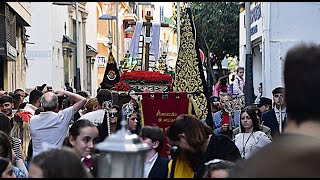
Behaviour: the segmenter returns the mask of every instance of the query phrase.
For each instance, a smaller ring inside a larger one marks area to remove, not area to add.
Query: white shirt
[[[285,119],[286,115],[286,107],[282,109],[282,115],[281,113],[282,118],[281,116],[282,119],[282,123]],[[279,124],[279,118],[278,120],[279,116],[279,112],[280,112],[275,106],[274,108],[275,114],[277,118]]]
[[[26,103],[26,107],[25,105],[24,110],[30,112],[33,116],[35,113],[35,112],[38,108],[34,106],[33,105],[28,103],[27,105]]]
[[[250,157],[253,154],[264,146],[270,143],[271,141],[264,132],[260,131],[254,131],[256,132],[248,133],[240,133],[235,136],[235,144],[239,150],[241,155],[241,157],[246,159]]]
[[[245,84],[244,79],[242,79],[238,76],[237,75],[233,83],[233,94],[243,95],[244,93],[243,94],[244,90],[244,86]]]
[[[73,115],[73,106],[62,110],[57,113],[50,111],[46,112],[42,112],[38,115],[32,116],[30,120],[30,133],[32,141],[33,149],[33,157],[48,149],[53,148],[57,148],[61,147],[65,138],[68,134],[69,127],[69,123]]]
[[[86,119],[90,121],[97,126],[102,123],[104,118],[105,112],[105,110],[103,109],[98,109],[98,110],[87,113],[81,116],[79,119]]]
[[[148,176],[158,156],[158,153],[156,153],[151,159],[144,163],[144,173],[143,177],[146,178],[148,178]]]

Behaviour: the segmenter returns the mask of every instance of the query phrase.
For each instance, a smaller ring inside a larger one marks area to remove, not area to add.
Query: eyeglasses
[[[109,117],[113,117],[112,116],[114,117],[118,115],[118,112],[109,112]]]

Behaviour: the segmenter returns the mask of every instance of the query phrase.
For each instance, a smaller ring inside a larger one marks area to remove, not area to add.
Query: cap
[[[258,103],[254,103],[257,105],[270,105],[271,107],[272,103],[272,100],[269,98],[265,97],[261,97]]]
[[[215,102],[219,102],[220,100],[221,99],[217,96],[212,96],[209,98],[211,103]]]
[[[273,96],[275,94],[283,93],[284,92],[284,88],[282,87],[278,87],[276,88],[272,91]]]

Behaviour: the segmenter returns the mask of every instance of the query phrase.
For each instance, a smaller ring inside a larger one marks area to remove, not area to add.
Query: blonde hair
[[[98,102],[97,98],[89,98],[87,101],[86,105],[85,103],[85,107],[84,114],[85,114],[89,112],[92,112],[96,106],[98,106],[99,103]]]

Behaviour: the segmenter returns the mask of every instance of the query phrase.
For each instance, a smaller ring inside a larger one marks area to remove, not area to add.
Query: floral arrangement
[[[127,91],[131,89],[129,88],[131,88],[129,84],[123,81],[120,81],[114,85],[113,90],[120,91]]]
[[[163,74],[159,72],[145,71],[133,71],[129,72],[125,72],[121,75],[120,80],[121,81],[125,81],[129,83],[142,83],[142,84],[146,82],[151,83],[164,83],[168,84],[172,83],[172,79],[171,75],[167,74]]]

